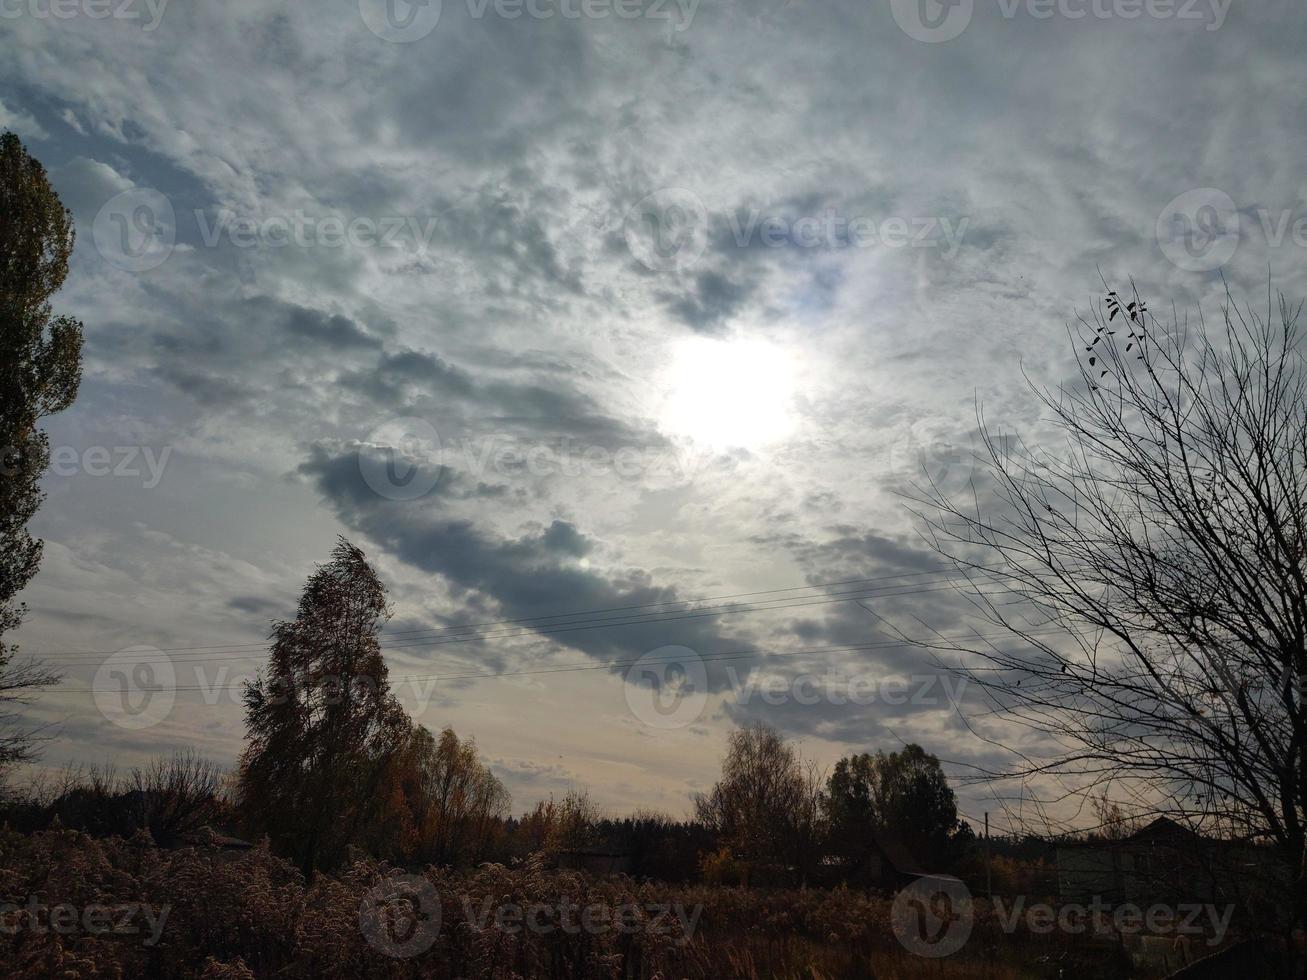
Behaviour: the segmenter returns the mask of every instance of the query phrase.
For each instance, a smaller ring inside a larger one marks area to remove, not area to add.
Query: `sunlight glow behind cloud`
[[[724,340],[698,337],[679,342],[667,373],[669,390],[661,415],[661,427],[671,435],[690,438],[697,443],[719,449],[756,449],[780,441],[794,429],[793,402],[795,379],[793,359],[780,348],[765,341],[749,339]]]

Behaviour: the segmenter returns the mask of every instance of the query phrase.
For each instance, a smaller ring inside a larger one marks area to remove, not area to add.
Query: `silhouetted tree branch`
[[[1263,316],[1226,298],[1221,327],[1155,319],[1138,296],[1112,293],[1070,332],[1080,367],[1075,385],[1035,389],[1064,443],[1059,451],[1016,443],[993,430],[980,412],[982,466],[965,501],[932,486],[918,487],[915,508],[931,544],[966,576],[962,592],[985,622],[1002,627],[1006,641],[955,641],[937,633],[913,639],[945,654],[987,698],[990,711],[1039,734],[1014,767],[982,776],[1055,776],[1070,793],[1111,782],[1145,808],[1178,817],[1197,829],[1276,844],[1298,873],[1298,916],[1307,911],[1307,881],[1302,874],[1307,814],[1307,567],[1304,556],[1307,497],[1307,382],[1295,308],[1281,299]]]

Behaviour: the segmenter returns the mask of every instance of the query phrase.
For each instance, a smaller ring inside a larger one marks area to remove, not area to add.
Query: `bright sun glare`
[[[687,437],[700,444],[719,449],[739,448],[756,449],[785,437],[793,426],[794,371],[792,362],[780,348],[764,341],[697,338],[680,343],[674,354],[666,379],[667,395],[660,414],[662,427],[671,435]]]

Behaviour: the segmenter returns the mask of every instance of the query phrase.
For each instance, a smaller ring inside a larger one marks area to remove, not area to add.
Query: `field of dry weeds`
[[[890,900],[846,890],[680,887],[548,869],[533,859],[516,866],[488,865],[467,873],[428,868],[416,875],[360,859],[339,875],[320,875],[311,882],[262,847],[236,855],[206,847],[162,850],[145,841],[97,840],[67,829],[24,835],[0,830],[0,953],[8,975],[20,977],[292,977],[675,978],[992,978],[1125,976],[1119,953],[1090,939],[1003,933],[982,906],[964,949],[939,960],[906,953],[892,932]]]

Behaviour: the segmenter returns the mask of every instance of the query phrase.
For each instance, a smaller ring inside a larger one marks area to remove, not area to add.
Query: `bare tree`
[[[751,864],[787,863],[801,875],[813,869],[821,840],[821,800],[823,780],[812,765],[805,765],[794,748],[786,743],[776,731],[760,723],[731,732],[721,778],[708,794],[694,797],[697,818],[710,828],[735,856]]]
[[[13,657],[14,647],[7,647],[0,641],[0,780],[14,767],[33,760],[36,740],[41,737],[40,730],[23,724],[20,708],[30,703],[40,689],[57,683],[60,675],[33,660],[19,661]],[[5,622],[10,610],[0,609],[0,623]]]
[[[226,815],[227,808],[221,794],[224,773],[217,765],[199,756],[191,749],[166,757],[157,757],[146,767],[133,769],[129,788],[125,792],[132,826],[148,829],[158,843],[167,844],[177,841],[185,834],[221,821]]]
[[[1012,768],[982,776],[1043,776],[1068,792],[1111,786],[1133,798],[1132,811],[1170,814],[1197,829],[1276,845],[1293,870],[1299,922],[1307,909],[1304,851],[1307,810],[1307,567],[1304,556],[1307,491],[1307,381],[1297,322],[1301,308],[1270,301],[1265,316],[1226,297],[1220,328],[1172,315],[1157,321],[1137,295],[1111,293],[1069,332],[1080,368],[1074,384],[1034,388],[1064,444],[1056,450],[1010,442],[980,417],[982,463],[965,501],[933,485],[918,488],[915,509],[931,542],[965,576],[961,590],[1004,640],[946,638],[937,632],[919,638],[961,669],[999,715],[1039,733]]]
[[[555,854],[559,852],[580,849],[597,843],[596,828],[600,820],[600,812],[585,789],[577,790],[568,790],[561,802],[556,803],[551,799],[546,805],[545,809],[548,828],[543,850],[547,853]]]

